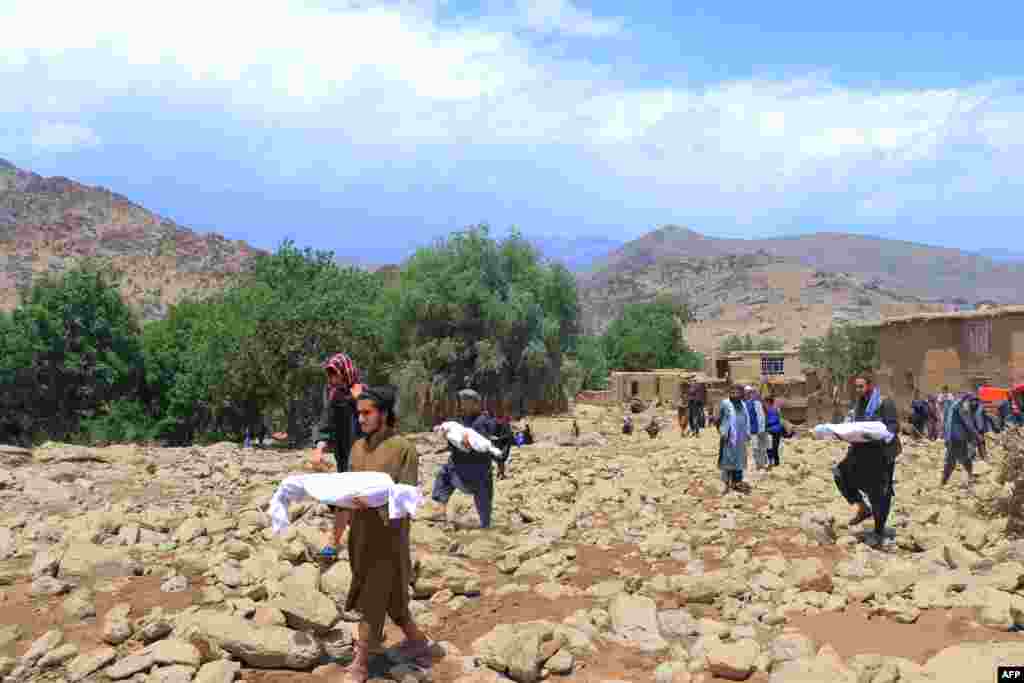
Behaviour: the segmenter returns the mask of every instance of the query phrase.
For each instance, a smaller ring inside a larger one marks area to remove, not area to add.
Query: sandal
[[[868,519],[872,517],[872,510],[866,506],[848,522],[848,526],[855,526],[860,524]]]
[[[318,556],[322,559],[334,560],[338,558],[338,553],[337,549],[331,546],[326,546],[319,551]]]

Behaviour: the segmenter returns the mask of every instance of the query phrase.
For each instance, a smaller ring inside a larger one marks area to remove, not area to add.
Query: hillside
[[[0,159],[0,310],[10,310],[18,303],[18,291],[44,272],[59,273],[80,258],[95,257],[111,264],[123,274],[122,293],[144,319],[158,318],[187,291],[204,292],[222,287],[230,276],[244,269],[246,262],[261,251],[239,241],[230,241],[217,234],[199,234],[157,215],[104,188],[87,186],[62,177],[44,178]]]
[[[585,330],[600,333],[627,303],[651,300],[661,293],[686,297],[695,308],[699,320],[687,330],[687,339],[696,349],[707,352],[719,345],[722,338],[730,334],[766,335],[794,345],[803,337],[821,335],[833,321],[863,322],[921,310],[940,310],[949,305],[988,301],[1003,303],[1020,301],[1024,292],[1024,266],[994,263],[991,259],[958,251],[877,238],[833,233],[760,240],[716,239],[670,225],[624,245],[579,279]]]
[[[861,322],[923,310],[941,310],[942,306],[865,281],[851,274],[817,270],[794,261],[761,253],[707,257],[682,258],[632,269],[620,267],[617,272],[582,281],[580,290],[585,329],[592,333],[601,332],[626,304],[651,300],[660,294],[683,296],[694,308],[698,320],[687,328],[687,340],[697,351],[708,352],[719,346],[723,338],[731,334],[768,336],[783,340],[788,345],[797,345],[802,338],[822,335],[833,321]]]
[[[723,239],[707,237],[689,229],[676,226],[665,226],[624,245],[596,264],[586,278],[600,280],[619,273],[681,258],[701,258],[760,253],[794,261],[816,270],[847,273],[866,282],[876,282],[880,287],[929,300],[953,303],[957,299],[1006,303],[1019,302],[1024,295],[1024,263],[998,263],[988,256],[952,249],[855,234],[826,232],[795,236],[760,239]]]

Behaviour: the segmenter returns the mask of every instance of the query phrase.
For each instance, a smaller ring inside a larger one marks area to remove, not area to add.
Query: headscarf
[[[339,390],[343,390],[347,392],[354,384],[358,384],[360,381],[359,371],[355,366],[350,357],[343,353],[337,353],[325,362],[322,366],[325,371],[334,371],[338,373],[342,379],[342,385],[329,385],[328,390],[328,400],[333,401]]]

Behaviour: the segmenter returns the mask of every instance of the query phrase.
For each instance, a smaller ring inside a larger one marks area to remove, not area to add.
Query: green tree
[[[879,366],[877,329],[845,324],[832,325],[824,336],[804,339],[800,344],[798,350],[801,361],[804,365],[822,372],[824,377],[834,386],[845,387],[851,378],[860,373],[872,370]]]
[[[621,316],[612,322],[603,338],[605,355],[611,368],[626,370],[648,370],[656,368],[674,368],[699,369],[703,364],[703,358],[686,344],[683,334],[683,325],[692,318],[689,310],[669,298],[660,298],[652,302],[627,305]]]
[[[730,335],[721,343],[720,348],[721,352],[726,353],[741,351],[770,350],[779,350],[783,348],[784,344],[781,340],[770,337],[764,337],[756,338],[748,334],[744,336],[738,335]]]
[[[136,394],[142,382],[142,357],[138,323],[120,295],[116,274],[88,261],[58,277],[47,277],[33,284],[18,307],[0,322],[0,394],[5,394],[5,410],[21,414],[34,428],[55,438],[63,438],[77,430],[80,419],[102,410],[107,402]],[[25,387],[31,387],[33,394],[30,398],[24,394]]]
[[[575,360],[582,372],[582,390],[601,390],[606,389],[608,384],[609,366],[601,338],[592,336],[581,336],[576,339]]]
[[[488,395],[499,395],[504,388],[517,385],[551,398],[564,389],[560,375],[563,355],[573,350],[578,332],[578,298],[574,277],[563,267],[544,263],[537,251],[516,231],[502,241],[493,240],[486,225],[478,225],[421,248],[404,265],[394,286],[389,288],[381,303],[389,322],[384,348],[392,377],[428,377],[435,393],[448,394],[468,383]]]

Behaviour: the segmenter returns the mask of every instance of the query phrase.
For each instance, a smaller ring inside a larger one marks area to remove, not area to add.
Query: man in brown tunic
[[[412,577],[409,519],[389,520],[387,507],[368,509],[365,499],[355,499],[356,510],[350,511],[349,558],[353,577],[346,603],[346,610],[355,610],[362,616],[355,645],[355,659],[347,671],[349,680],[361,683],[367,681],[369,652],[382,644],[385,618],[389,616],[402,630],[406,639],[398,648],[409,659],[422,659],[430,655],[429,641],[416,625],[409,610],[409,588]],[[384,472],[396,483],[418,486],[418,455],[414,446],[395,432],[395,392],[388,387],[374,387],[364,391],[357,403],[358,421],[365,436],[353,445],[350,458],[350,472]]]

